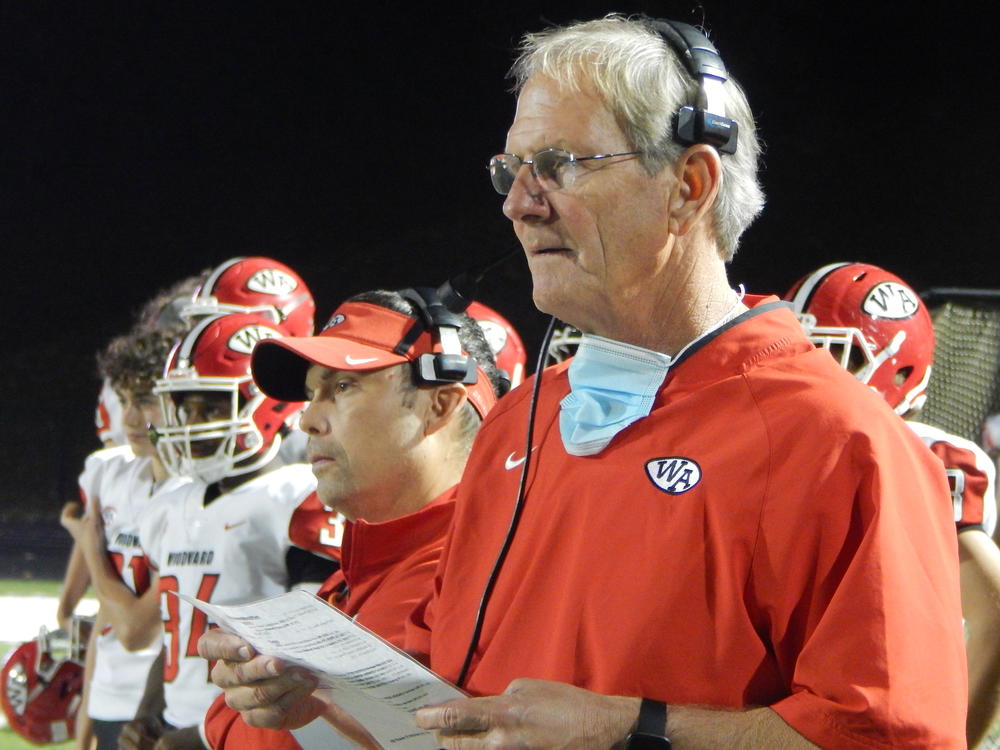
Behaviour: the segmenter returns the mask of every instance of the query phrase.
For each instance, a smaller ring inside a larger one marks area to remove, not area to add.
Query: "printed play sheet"
[[[460,690],[324,601],[305,591],[294,591],[275,597],[241,605],[212,605],[184,595],[179,596],[207,614],[225,631],[242,637],[259,652],[308,669],[321,680],[317,696],[338,706],[357,720],[383,748],[397,750],[434,750],[437,746],[433,734],[416,728],[412,717],[416,709],[464,696]],[[353,746],[322,717],[294,734],[305,749]],[[338,713],[334,707],[328,715]]]

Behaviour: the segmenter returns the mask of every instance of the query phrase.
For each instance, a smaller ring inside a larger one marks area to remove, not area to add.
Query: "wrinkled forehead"
[[[507,134],[506,151],[524,156],[546,147],[558,147],[576,151],[611,149],[622,150],[628,143],[615,118],[602,99],[586,81],[574,86],[542,75],[536,75],[528,80],[518,96],[515,114]]]

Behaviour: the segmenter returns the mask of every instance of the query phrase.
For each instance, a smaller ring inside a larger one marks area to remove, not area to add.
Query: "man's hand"
[[[305,670],[287,665],[281,659],[256,654],[252,647],[239,637],[216,630],[211,630],[200,637],[198,645],[199,654],[209,660],[217,660],[211,672],[212,681],[225,691],[227,705],[241,713],[245,722],[251,726],[275,729],[289,729],[302,727],[327,710],[327,705],[312,694],[316,686],[316,679]]]
[[[152,717],[140,717],[127,722],[118,736],[118,750],[151,750],[156,745],[157,741],[164,732],[166,728],[158,718]]]
[[[640,702],[638,698],[604,696],[562,683],[519,678],[512,682],[501,696],[457,700],[417,710],[416,718],[417,727],[435,731],[439,745],[446,750],[502,750],[506,748],[521,750],[606,750],[622,742],[637,722]]]

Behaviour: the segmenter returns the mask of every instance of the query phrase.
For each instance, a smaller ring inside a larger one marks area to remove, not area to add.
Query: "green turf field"
[[[0,596],[29,596],[33,595],[44,596],[57,596],[62,582],[56,581],[11,579],[0,579]]]

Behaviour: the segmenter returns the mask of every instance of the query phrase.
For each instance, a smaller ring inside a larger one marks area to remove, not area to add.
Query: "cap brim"
[[[330,336],[274,339],[261,340],[254,348],[251,358],[251,370],[255,382],[266,395],[282,401],[306,401],[305,384],[306,373],[311,365],[318,365],[332,369],[341,370],[372,371],[407,362],[407,357],[353,340]]]

